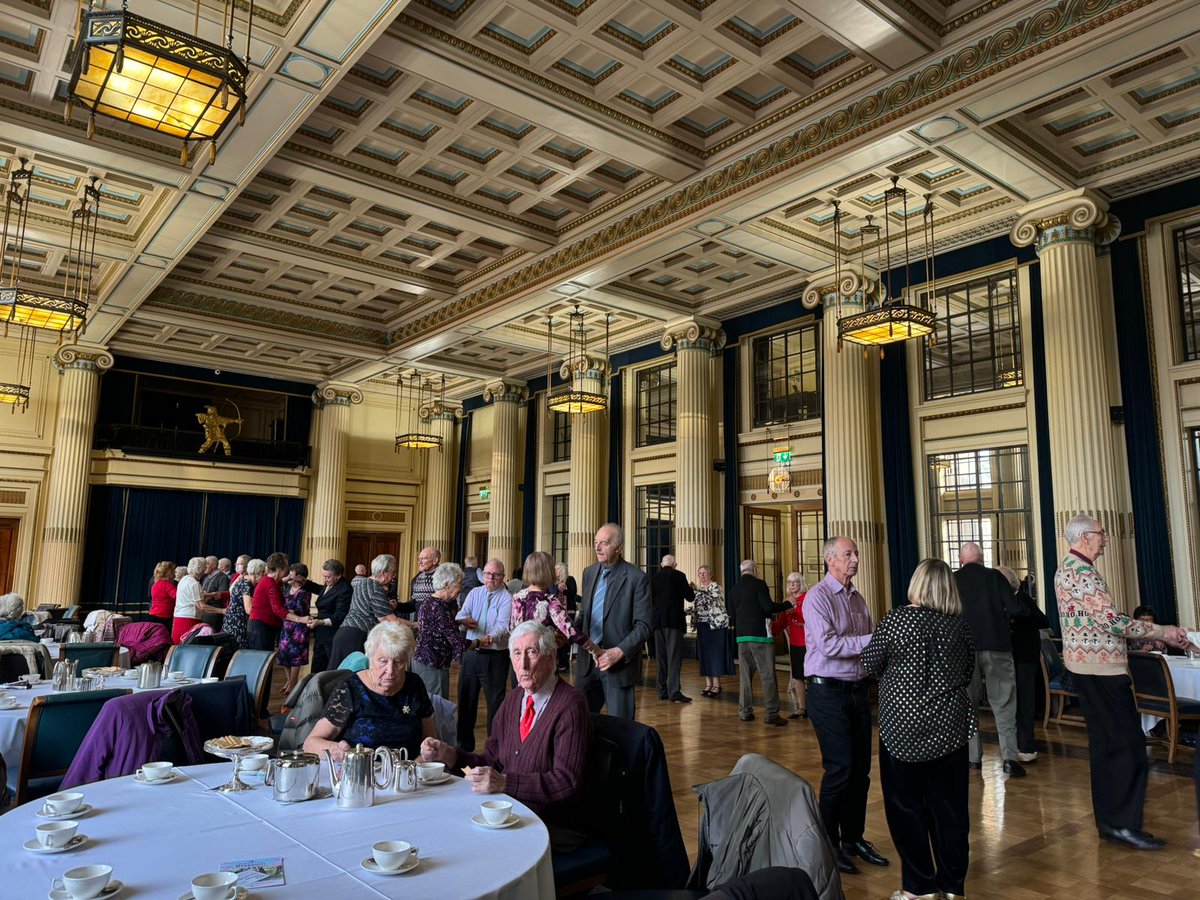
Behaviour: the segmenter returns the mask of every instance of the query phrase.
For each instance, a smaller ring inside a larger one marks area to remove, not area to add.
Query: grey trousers
[[[412,672],[420,677],[424,683],[428,692],[431,696],[436,695],[449,700],[449,689],[450,679],[449,668],[443,669],[434,669],[414,660],[410,663]]]
[[[636,703],[633,685],[623,686],[617,684],[603,672],[596,668],[594,664],[589,664],[586,674],[576,676],[575,685],[584,695],[588,702],[590,712],[597,713],[607,706],[607,714],[614,717],[632,720],[636,719]]]
[[[655,650],[657,669],[657,694],[660,699],[669,699],[680,693],[680,674],[682,659],[682,631],[678,629],[661,628],[654,630]]]
[[[739,716],[746,717],[753,713],[754,700],[752,680],[755,669],[759,674],[763,685],[765,715],[769,719],[779,715],[779,700],[775,668],[775,653],[773,644],[765,642],[742,642],[737,644],[738,652],[740,685],[739,690]]]
[[[1019,750],[1016,731],[1016,679],[1014,661],[1009,651],[976,651],[976,665],[969,688],[969,695],[973,708],[978,706],[982,681],[986,686],[988,701],[993,712],[998,734],[1002,759],[1017,761]],[[969,761],[978,764],[982,759],[982,742],[978,731],[969,744]]]

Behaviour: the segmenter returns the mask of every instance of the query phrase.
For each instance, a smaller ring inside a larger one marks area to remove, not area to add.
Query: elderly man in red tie
[[[590,722],[587,703],[582,693],[555,675],[557,645],[554,633],[540,624],[529,620],[517,626],[509,635],[509,652],[520,690],[510,691],[498,710],[483,753],[469,753],[433,738],[425,738],[421,752],[422,760],[444,762],[449,769],[466,768],[466,778],[476,793],[506,793],[528,806],[542,818],[550,833],[552,848],[561,852],[577,848],[585,837],[571,826],[581,821],[583,781],[589,743]]]

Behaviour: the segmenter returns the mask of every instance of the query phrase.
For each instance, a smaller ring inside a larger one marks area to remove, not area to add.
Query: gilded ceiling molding
[[[563,226],[556,231],[556,237],[560,237],[625,204],[653,188],[663,184],[663,180],[657,177],[652,177],[642,184]]]
[[[8,98],[0,97],[0,109],[6,109],[80,132],[84,134],[88,131],[87,117],[77,117],[68,122],[64,123],[61,112],[57,112],[16,102]],[[174,160],[178,160],[178,150],[121,132],[110,130],[98,124],[94,126],[94,135],[142,149]]]
[[[507,265],[528,254],[527,250],[517,250],[517,251],[473,272],[460,280],[457,284],[461,286],[476,280],[494,271]]]
[[[460,319],[489,306],[564,277],[577,268],[751,188],[764,181],[984,80],[989,76],[1026,61],[1109,22],[1149,5],[1155,0],[1062,0],[953,53],[940,61],[894,81],[747,155],[703,176],[619,220],[458,299],[424,319],[410,323],[391,335],[393,343],[402,343],[446,321]]]
[[[77,344],[65,344],[57,349],[52,359],[52,366],[61,373],[68,369],[78,369],[96,373],[105,372],[113,366],[114,358],[107,348],[101,346],[81,343]]]
[[[168,276],[171,282],[189,285],[218,292],[224,292],[276,302],[281,302],[308,309],[324,314],[334,314],[362,320],[366,322],[376,323],[378,320],[373,316],[355,311],[346,312],[332,309],[328,306],[304,301],[292,296],[282,297],[265,292],[231,284],[210,282],[199,278],[178,274],[179,269],[175,269]]]
[[[1120,232],[1120,220],[1108,212],[1107,202],[1090,192],[1080,189],[1055,196],[1025,208],[1010,232],[1011,241],[1020,248],[1034,243],[1039,255],[1047,248],[1066,243],[1085,242],[1102,248],[1116,239]]]

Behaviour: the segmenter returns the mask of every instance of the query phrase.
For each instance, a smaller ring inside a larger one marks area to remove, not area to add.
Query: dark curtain
[[[1168,516],[1156,417],[1155,390],[1147,332],[1147,320],[1141,273],[1142,238],[1119,240],[1112,248],[1111,254],[1116,330],[1124,412],[1124,428],[1130,482],[1138,579],[1139,600],[1153,609],[1159,622],[1172,623],[1177,621],[1177,607],[1171,557],[1165,550],[1169,547]]]
[[[521,487],[522,499],[521,556],[522,560],[535,550],[536,534],[537,474],[538,436],[540,415],[539,406],[535,398],[527,404],[524,469],[523,483]]]
[[[454,546],[453,560],[462,560],[466,557],[465,536],[467,520],[466,511],[466,474],[470,450],[473,415],[469,410],[460,422],[459,449],[456,482],[455,509]]]
[[[155,566],[160,561],[169,560],[178,565],[186,565],[189,559],[201,553],[201,526],[205,494],[198,492],[168,491],[134,488],[117,488],[127,492],[123,518],[119,530],[108,535],[108,557],[115,557],[118,576],[115,596],[94,598],[107,608],[110,599],[116,600],[116,608],[121,611],[148,608],[149,599],[147,588]],[[89,543],[98,536],[88,535]]]
[[[722,363],[722,385],[724,400],[723,446],[724,456],[724,549],[723,562],[726,591],[732,586],[738,575],[740,559],[740,507],[738,468],[738,435],[740,428],[740,393],[737,382],[738,374],[738,346],[734,345],[724,348]]]
[[[916,520],[917,503],[915,491],[907,373],[907,347],[903,342],[888,347],[880,366],[881,431],[883,452],[883,474],[885,494],[885,511],[889,557],[891,600],[893,606],[907,604],[907,588],[908,582],[919,561]]]
[[[1034,382],[1035,428],[1038,451],[1040,522],[1044,570],[1049,583],[1037,586],[1038,597],[1042,602],[1052,630],[1057,634],[1061,630],[1052,580],[1057,567],[1057,539],[1053,490],[1047,397],[1045,354],[1045,340],[1042,310],[1042,296],[1040,276],[1040,264],[1033,264],[1029,270],[1031,319],[1030,328]]]
[[[616,373],[610,379],[610,397],[608,414],[610,439],[608,474],[608,522],[620,522],[622,515],[622,471],[624,452],[624,417],[622,413],[622,374]]]
[[[287,552],[275,544],[276,498],[229,494],[207,494],[202,544],[207,554],[234,559],[243,552],[254,558],[266,559],[267,555],[277,550]]]
[[[103,598],[117,596],[117,585],[120,572],[120,554],[109,556],[104,551],[106,546],[104,542],[91,540],[92,535],[111,536],[111,540],[119,540],[124,519],[127,492],[125,488],[103,485],[91,487],[88,510],[88,525],[86,533],[89,537],[85,547],[83,577],[81,584],[81,596],[77,598],[62,598],[63,605],[79,602],[87,603],[98,602]],[[149,585],[152,575],[152,566],[145,578],[146,603],[149,603]],[[55,597],[38,597],[35,602],[59,602]]]

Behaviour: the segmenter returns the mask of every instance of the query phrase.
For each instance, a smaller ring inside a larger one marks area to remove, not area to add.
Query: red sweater
[[[259,581],[254,590],[249,620],[260,621],[272,628],[280,628],[288,612],[279,583],[269,576],[264,576]]]
[[[508,692],[493,721],[493,729],[482,753],[467,753],[458,749],[456,767],[486,765],[501,771],[506,776],[506,793],[529,807],[546,821],[569,824],[582,787],[590,737],[590,721],[587,703],[582,693],[561,678],[525,741],[520,740],[519,725],[525,694],[520,688]]]
[[[176,586],[168,579],[157,579],[151,587],[151,596],[150,615],[162,618],[173,618],[176,598]]]
[[[786,629],[787,639],[790,646],[799,647],[806,646],[805,629],[803,614],[803,602],[806,594],[802,593],[795,599],[793,608],[779,615],[772,623],[771,630],[774,636]]]

